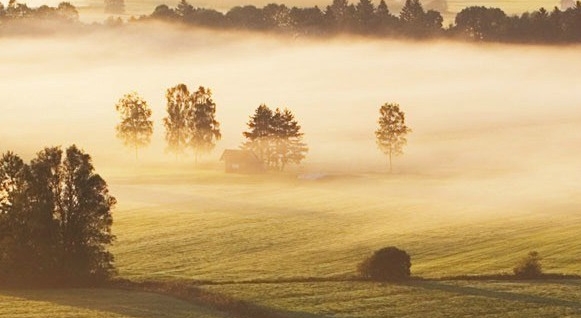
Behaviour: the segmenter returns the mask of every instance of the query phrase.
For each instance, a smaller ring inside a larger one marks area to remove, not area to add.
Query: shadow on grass
[[[114,314],[137,318],[182,317],[191,317],[216,318],[230,317],[235,318],[324,318],[309,313],[277,310],[261,306],[248,302],[233,299],[223,295],[203,290],[197,287],[181,283],[143,282],[139,283],[126,281],[122,282],[116,281],[108,288],[73,288],[51,289],[0,289],[0,296],[6,296],[24,300],[42,302],[84,310],[89,310],[107,314]]]
[[[29,303],[29,310],[33,317],[47,317],[52,316],[46,313],[55,310],[55,312],[66,313],[72,317],[80,315],[84,317],[94,315],[98,313],[104,317],[108,316],[119,315],[127,317],[140,318],[175,317],[191,317],[194,312],[196,317],[211,318],[222,318],[227,317],[219,312],[187,303],[170,297],[140,292],[98,288],[60,288],[58,289],[20,289],[0,290],[0,296],[16,297],[15,306],[22,306],[23,302],[36,302],[40,304]]]
[[[135,282],[127,280],[117,280],[112,283],[112,287],[121,289],[142,291],[160,294],[184,300],[202,307],[214,309],[228,314],[228,317],[243,318],[324,318],[324,316],[316,315],[311,313],[281,310],[258,305],[247,301],[237,299],[221,294],[202,289],[194,284],[176,281],[172,282],[147,281],[139,282]]]
[[[508,301],[531,303],[542,305],[546,305],[566,307],[581,311],[581,303],[579,302],[543,296],[522,294],[504,291],[496,291],[467,286],[460,286],[448,284],[442,281],[426,280],[417,280],[404,283],[402,285],[430,290],[439,291],[464,295],[476,296]],[[559,284],[566,282],[560,280],[552,282]],[[550,281],[539,281],[540,284],[547,283]]]

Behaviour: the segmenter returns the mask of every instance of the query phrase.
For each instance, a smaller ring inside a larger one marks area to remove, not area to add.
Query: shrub
[[[373,255],[367,258],[361,263],[358,266],[358,271],[363,278],[378,281],[399,281],[409,279],[410,275],[411,260],[409,255],[404,251],[392,246],[375,251]]]
[[[542,266],[540,262],[541,258],[537,251],[530,251],[528,255],[520,260],[516,267],[514,267],[513,271],[516,277],[523,279],[528,279],[537,278],[542,276]]]

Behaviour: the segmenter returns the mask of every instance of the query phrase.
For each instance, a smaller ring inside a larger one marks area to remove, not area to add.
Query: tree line
[[[288,7],[283,4],[271,3],[261,8],[252,5],[236,6],[224,13],[210,8],[195,7],[186,0],[182,0],[173,8],[164,4],[157,6],[151,14],[128,19],[130,24],[153,20],[184,24],[212,29],[237,30],[247,30],[265,32],[273,32],[298,36],[332,36],[338,34],[352,34],[388,38],[410,38],[415,39],[438,38],[459,39],[471,41],[503,42],[510,43],[537,43],[552,44],[581,42],[581,1],[577,1],[566,8],[560,9],[556,7],[550,10],[543,8],[518,15],[509,15],[499,8],[479,6],[466,7],[456,15],[453,23],[444,27],[442,13],[433,9],[426,10],[419,0],[406,0],[401,10],[397,13],[390,10],[384,0],[380,0],[376,5],[370,0],[359,0],[355,3],[350,3],[346,0],[333,0],[331,4],[322,9],[317,6],[311,7]],[[30,8],[25,4],[10,0],[6,7],[0,1],[0,32],[11,24],[26,21],[57,21],[80,27],[78,10],[68,2],[64,2],[55,7],[43,5],[37,8]],[[112,14],[124,12],[123,0],[105,0],[105,11]],[[123,24],[121,19],[110,18],[105,21],[106,26]]]
[[[556,7],[550,12],[543,8],[520,15],[507,15],[502,9],[479,6],[470,6],[460,11],[456,16],[453,24],[443,28],[443,18],[441,12],[431,9],[427,11],[419,0],[406,0],[398,14],[391,11],[384,0],[375,5],[371,0],[359,0],[355,3],[350,3],[346,0],[335,0],[323,9],[317,7],[288,7],[283,4],[271,3],[261,8],[250,5],[233,7],[226,14],[213,9],[194,7],[186,0],[182,0],[174,9],[164,5],[158,5],[150,15],[140,17],[139,20],[160,20],[217,29],[240,29],[258,31],[266,31],[299,35],[327,36],[337,34],[354,34],[383,37],[420,39],[427,38],[450,38],[474,41],[487,41],[525,43],[564,43],[581,42],[581,2],[577,1],[574,5],[562,10]]]

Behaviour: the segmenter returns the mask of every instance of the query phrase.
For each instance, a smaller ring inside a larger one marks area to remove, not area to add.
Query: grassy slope
[[[353,317],[369,318],[392,317],[456,317],[467,316],[492,317],[581,317],[581,283],[577,281],[533,282],[520,283],[508,282],[419,281],[401,285],[387,285],[359,282],[297,283],[275,284],[253,284],[208,286],[204,288],[282,310],[293,308],[295,311],[310,313],[315,317]]]
[[[11,317],[26,318],[30,317],[89,318],[152,318],[170,317],[183,318],[187,317],[206,318],[214,318],[225,317],[224,315],[169,297],[149,293],[100,289],[60,289],[56,290],[0,290],[0,317]]]
[[[512,206],[502,202],[490,202],[450,188],[458,187],[458,180],[424,177],[344,176],[314,181],[304,181],[282,176],[270,181],[260,177],[227,176],[213,171],[169,177],[130,179],[115,179],[112,189],[120,199],[114,231],[118,237],[114,250],[121,276],[129,278],[180,278],[224,281],[321,276],[353,275],[357,262],[377,248],[393,244],[405,249],[412,255],[414,273],[423,277],[509,272],[517,260],[534,248],[542,254],[547,271],[581,273],[580,251],[581,221],[574,199],[562,201],[560,207],[535,204]]]

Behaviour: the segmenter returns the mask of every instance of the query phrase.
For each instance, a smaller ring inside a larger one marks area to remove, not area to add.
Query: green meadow
[[[533,249],[540,252],[545,272],[575,274],[581,272],[578,241],[581,235],[581,219],[572,200],[552,209],[539,207],[535,210],[513,207],[513,212],[505,215],[452,200],[441,190],[475,180],[465,177],[443,177],[376,174],[328,174],[309,179],[293,173],[246,176],[225,174],[215,168],[184,173],[169,169],[124,172],[110,178],[111,187],[120,202],[115,212],[114,232],[118,238],[113,248],[120,277],[137,281],[178,281],[214,293],[260,306],[282,317],[440,317],[463,316],[504,317],[581,317],[581,281],[574,279],[529,281],[474,281],[441,279],[447,276],[510,273],[517,260]],[[0,290],[0,317],[82,317],[229,317],[227,313],[212,312],[212,306],[153,293],[112,289],[63,289],[59,290]],[[423,279],[401,284],[388,284],[354,281],[356,264],[374,250],[387,245],[395,245],[408,251],[412,257],[412,274]],[[436,195],[443,201],[437,206],[430,203]]]

